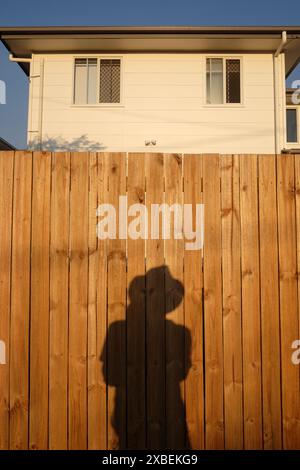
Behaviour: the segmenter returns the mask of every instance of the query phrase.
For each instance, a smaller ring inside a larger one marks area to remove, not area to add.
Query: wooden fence
[[[157,154],[0,152],[0,339],[6,347],[6,365],[0,365],[0,449],[107,449],[122,448],[261,449],[300,448],[300,366],[292,362],[292,343],[300,337],[300,155],[195,155]],[[137,203],[205,203],[204,251],[186,251],[182,240],[99,240],[96,236],[96,208],[101,203],[119,204],[119,195],[126,195],[130,204]]]

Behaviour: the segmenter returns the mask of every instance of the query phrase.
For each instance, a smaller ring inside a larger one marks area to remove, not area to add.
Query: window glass
[[[207,90],[207,103],[212,104],[223,104],[223,59],[211,58],[206,60],[206,66],[207,74],[206,72]]]
[[[97,100],[97,59],[88,59],[87,83],[87,103],[90,104],[96,104]]]
[[[87,59],[76,59],[75,62],[75,78],[74,99],[74,103],[77,104],[86,104],[87,96],[86,92],[87,88]]]
[[[227,59],[226,62],[226,103],[241,103],[240,80],[240,59]]]
[[[287,128],[287,142],[293,143],[294,142],[298,142],[297,127],[297,110],[295,109],[288,109],[286,110]]]
[[[100,103],[120,103],[120,59],[100,59]]]

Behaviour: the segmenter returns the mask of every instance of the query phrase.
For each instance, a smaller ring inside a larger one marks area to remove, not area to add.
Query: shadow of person
[[[146,275],[135,277],[130,284],[128,292],[130,302],[127,308],[126,321],[116,321],[110,324],[100,358],[103,376],[106,384],[115,388],[113,412],[108,418],[116,438],[109,438],[109,447],[119,449],[189,449],[190,446],[185,418],[185,407],[181,391],[181,383],[186,377],[191,366],[191,337],[189,329],[165,317],[180,306],[184,297],[184,288],[181,282],[173,278],[167,266],[163,265],[149,270]]]

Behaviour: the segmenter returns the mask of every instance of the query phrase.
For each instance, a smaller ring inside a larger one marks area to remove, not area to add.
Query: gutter
[[[3,37],[1,30],[0,31],[0,40],[9,53],[12,54],[12,51],[7,42]],[[25,62],[24,65],[21,61],[19,64],[20,67],[27,76],[29,75],[29,70],[28,64],[27,66]]]
[[[283,51],[285,46],[287,42],[287,32],[282,30],[282,36],[281,41],[273,55],[273,62],[274,84],[274,117],[275,139],[275,153],[278,154],[281,152],[280,143],[280,120],[279,97],[280,99],[279,87],[281,88],[280,84],[280,80],[278,78],[278,73],[279,73],[277,60],[276,60]],[[280,69],[281,71],[281,66]]]
[[[30,63],[32,62],[32,58],[18,58],[13,56],[13,54],[9,54],[9,61],[11,62],[15,62],[20,63],[18,62],[26,63]]]
[[[281,42],[278,47],[274,54],[274,57],[278,57],[279,55],[283,50],[285,45],[286,45],[287,41],[287,32],[285,31],[282,32],[282,37]]]
[[[39,100],[38,123],[38,140],[40,149],[42,149],[42,137],[43,115],[43,104],[44,82],[44,59],[42,59],[40,63],[40,74],[37,76],[40,78],[39,91]],[[30,63],[30,65],[33,61],[33,58],[15,57],[10,52],[9,57],[9,61],[11,62],[22,63]]]

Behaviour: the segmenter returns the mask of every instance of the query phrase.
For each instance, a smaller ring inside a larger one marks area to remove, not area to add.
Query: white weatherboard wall
[[[33,142],[38,143],[41,135],[43,149],[56,150],[73,150],[78,149],[116,151],[213,152],[230,153],[271,153],[275,151],[274,122],[274,93],[273,58],[272,54],[263,54],[229,55],[242,58],[242,105],[208,106],[205,101],[206,55],[193,53],[169,54],[156,54],[122,54],[122,92],[123,98],[121,106],[76,106],[72,105],[73,89],[73,64],[75,55],[32,55],[28,135],[29,146]],[[157,140],[156,147],[145,147],[145,140]],[[44,80],[40,77],[44,67]]]

